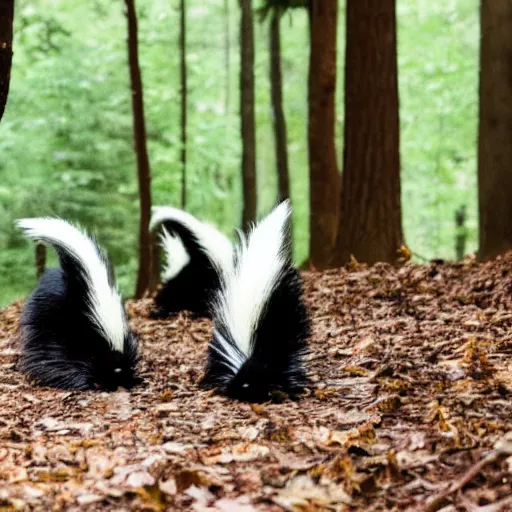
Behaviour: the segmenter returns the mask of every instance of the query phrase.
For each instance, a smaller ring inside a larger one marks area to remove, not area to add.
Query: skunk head
[[[302,359],[306,349],[306,341],[309,334],[309,316],[302,300],[302,288],[300,274],[291,264],[290,247],[288,243],[290,207],[288,202],[282,203],[253,230],[246,239],[243,234],[236,252],[235,267],[224,280],[214,303],[214,332],[209,345],[207,366],[202,383],[203,387],[216,388],[222,393],[232,398],[253,402],[262,402],[273,398],[277,394],[285,394],[293,398],[299,395],[308,381]]]
[[[234,399],[249,402],[254,402],[258,403],[271,400],[274,393],[282,388],[279,383],[279,376],[272,367],[256,359],[248,359],[226,385],[224,392],[226,395]]]
[[[124,348],[123,352],[112,350],[106,351],[102,354],[93,357],[92,372],[92,387],[113,391],[120,387],[129,389],[140,383],[142,379],[136,376],[137,354],[135,334],[130,333],[125,336]]]

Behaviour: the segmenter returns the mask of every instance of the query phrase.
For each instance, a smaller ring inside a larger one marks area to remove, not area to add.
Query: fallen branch
[[[512,504],[512,496],[508,496],[494,503],[487,505],[483,506],[479,506],[474,504],[467,498],[462,494],[460,494],[461,501],[466,508],[468,512],[498,512],[507,510],[504,507],[507,505]]]
[[[495,448],[491,451],[482,459],[471,467],[460,479],[454,482],[446,489],[438,494],[428,501],[425,510],[427,512],[434,512],[438,510],[443,502],[451,495],[461,489],[476,477],[484,467],[494,462],[503,456],[509,456],[512,452],[512,437],[511,433],[508,433],[495,444]]]

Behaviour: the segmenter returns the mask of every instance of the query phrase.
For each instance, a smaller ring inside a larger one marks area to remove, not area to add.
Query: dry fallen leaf
[[[19,302],[0,311],[0,508],[8,510],[123,510],[221,512],[225,510],[283,510],[274,498],[291,510],[331,511],[358,510],[400,511],[420,509],[447,489],[457,489],[435,505],[460,510],[508,505],[512,459],[505,436],[510,430],[512,373],[512,252],[491,262],[477,263],[473,257],[457,263],[395,266],[381,263],[369,267],[353,261],[353,270],[344,268],[314,273],[304,272],[304,297],[312,317],[312,333],[306,362],[312,384],[301,400],[249,405],[199,389],[207,343],[211,335],[211,321],[180,313],[170,320],[151,320],[152,298],[127,302],[130,321],[141,341],[140,373],[146,381],[128,392],[63,392],[34,385],[17,371]]]
[[[218,454],[210,456],[203,457],[203,463],[209,465],[218,463],[223,464],[227,464],[234,461],[241,462],[247,462],[252,461],[266,457],[269,453],[269,448],[265,446],[251,443],[240,443],[232,447],[223,448]]]
[[[294,512],[298,510],[315,510],[315,507],[328,507],[335,504],[343,503],[349,505],[352,501],[350,497],[345,492],[341,486],[330,483],[326,485],[317,485],[309,476],[301,475],[289,481],[285,488],[274,498],[274,502],[286,509]]]
[[[154,485],[155,481],[154,477],[146,471],[136,471],[129,474],[126,481],[126,485],[130,487],[137,488]]]

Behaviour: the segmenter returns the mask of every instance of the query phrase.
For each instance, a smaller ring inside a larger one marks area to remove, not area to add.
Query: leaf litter
[[[353,260],[347,269],[304,273],[306,301],[312,314],[313,329],[308,360],[312,384],[302,401],[255,405],[234,402],[198,388],[212,325],[182,313],[169,321],[150,320],[151,299],[128,303],[132,326],[140,336],[144,385],[131,391],[75,393],[34,387],[15,370],[18,355],[17,328],[21,302],[0,311],[0,511],[35,510],[140,511],[190,510],[211,512],[405,510],[493,512],[512,508],[512,253],[482,265],[469,258],[460,263],[419,265],[406,264],[399,268],[384,264],[367,267]]]

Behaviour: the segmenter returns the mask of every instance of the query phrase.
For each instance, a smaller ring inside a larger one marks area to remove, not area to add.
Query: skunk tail
[[[165,272],[173,277],[179,273],[181,269],[191,261],[201,260],[206,257],[219,274],[231,269],[233,262],[233,252],[232,245],[228,238],[214,227],[199,220],[187,212],[172,207],[156,206],[153,210],[150,226],[151,232],[162,225],[168,235],[164,234],[164,248],[168,256],[168,266]],[[180,245],[175,236],[169,235],[169,233],[177,235],[181,240]],[[173,261],[169,268],[169,254]],[[186,257],[183,253],[188,253]]]
[[[295,397],[302,391],[307,380],[303,359],[310,330],[308,314],[302,300],[302,283],[298,271],[292,266],[290,244],[290,222],[291,208],[288,200],[278,206],[247,235],[240,234],[240,242],[235,251],[235,267],[225,278],[213,304],[214,330],[209,346],[206,370],[201,384],[205,387],[214,387],[230,397],[255,402],[269,400],[276,391]]]
[[[182,240],[179,236],[169,233],[165,227],[163,227],[160,237],[161,246],[164,250],[166,263],[162,273],[162,281],[169,281],[178,275],[184,267],[190,263],[191,258],[184,245]]]
[[[123,352],[125,338],[129,330],[125,313],[120,295],[114,283],[109,263],[105,255],[94,240],[85,233],[64,220],[56,218],[19,219],[16,224],[24,231],[25,236],[34,240],[40,240],[53,246],[57,253],[62,270],[66,276],[70,288],[76,296],[82,299],[88,316],[95,328],[108,342],[114,351]]]

